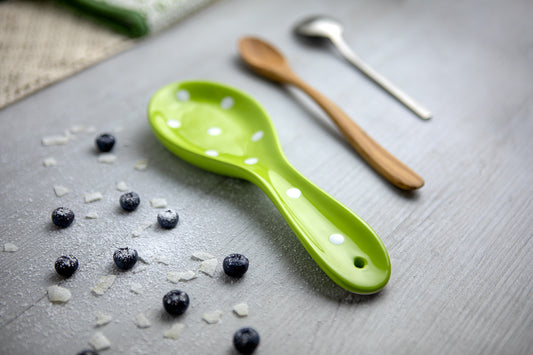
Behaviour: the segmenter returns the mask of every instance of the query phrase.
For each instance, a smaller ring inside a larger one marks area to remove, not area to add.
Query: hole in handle
[[[356,268],[360,269],[364,268],[367,264],[367,260],[364,258],[359,256],[354,259],[354,264]]]

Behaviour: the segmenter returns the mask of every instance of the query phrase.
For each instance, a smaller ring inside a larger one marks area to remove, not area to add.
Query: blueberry
[[[157,219],[159,224],[162,228],[169,229],[173,228],[177,225],[179,218],[179,216],[177,212],[171,209],[158,213]]]
[[[51,217],[54,224],[59,227],[64,228],[65,228],[71,225],[74,220],[75,216],[72,210],[63,207],[59,207],[54,210]]]
[[[115,143],[115,138],[112,134],[104,133],[97,137],[95,141],[98,149],[102,152],[110,152],[113,147]]]
[[[241,277],[245,274],[248,269],[249,265],[249,260],[245,256],[240,254],[234,253],[226,257],[223,262],[223,267],[224,271],[228,276],[235,277]]]
[[[69,277],[73,275],[74,273],[78,268],[78,262],[77,258],[72,255],[67,255],[69,256],[61,256],[56,260],[55,265],[55,269],[58,274],[63,276],[65,277]]]
[[[114,252],[113,257],[115,263],[118,268],[125,270],[131,269],[136,263],[138,258],[138,254],[136,250],[127,247],[123,248],[119,248]]]
[[[170,290],[163,298],[163,306],[167,312],[173,315],[180,315],[184,313],[187,309],[189,305],[189,299],[188,294],[184,292],[179,290]]]
[[[76,355],[98,355],[98,353],[96,351],[92,350],[84,350],[80,352]]]
[[[120,204],[123,209],[127,211],[133,211],[139,206],[140,202],[140,198],[138,194],[134,192],[129,192],[120,196]]]
[[[234,345],[237,351],[242,354],[252,354],[255,350],[259,344],[260,338],[258,332],[252,328],[246,327],[248,328],[243,328],[235,332],[233,340]]]

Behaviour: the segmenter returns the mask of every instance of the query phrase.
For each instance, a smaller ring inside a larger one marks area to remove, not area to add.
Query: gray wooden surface
[[[234,1],[221,1],[158,36],[143,41],[134,48],[0,111],[0,244],[15,243],[20,249],[14,253],[0,252],[0,354],[73,354],[85,348],[94,331],[101,331],[113,343],[109,354],[232,354],[231,335],[241,326],[254,326],[262,336],[257,354],[531,354],[533,350],[533,219],[533,47],[532,2],[528,0],[440,2],[434,1]],[[307,177],[359,214],[376,230],[389,250],[392,264],[391,281],[381,293],[367,297],[352,295],[332,283],[310,258],[277,211],[258,188],[247,182],[207,173],[174,157],[153,137],[146,120],[147,103],[154,92],[167,83],[189,79],[207,79],[238,87],[256,98],[270,114],[289,160]],[[405,193],[390,186],[360,159],[315,105],[297,91],[269,83],[245,70],[236,55],[236,41],[244,34],[260,35],[284,51],[298,74],[338,104],[375,139],[425,178],[426,186],[414,193]],[[358,73],[329,49],[299,44],[290,34],[291,25],[305,15],[327,13],[344,21],[347,41],[364,60],[435,113],[432,121],[422,122]],[[206,275],[176,286],[165,280],[168,272],[199,268],[189,255],[196,250],[211,252],[220,260],[229,252],[241,252],[251,259],[250,271],[240,282],[230,282],[220,271],[213,279]],[[96,133],[79,133],[65,146],[42,147],[41,137],[60,133],[76,125],[117,133],[116,161],[113,165],[100,164],[92,144]],[[178,320],[187,326],[180,339],[173,341],[162,336],[175,320],[162,312],[161,296],[173,287],[188,291],[192,307]],[[162,196],[181,214],[180,226],[169,232],[152,226],[136,239],[130,233],[145,221],[154,221],[157,213],[147,201]],[[153,262],[125,273],[114,270],[111,256],[114,248],[127,245],[136,248],[142,256],[168,258],[169,265]],[[139,210],[128,215],[120,212],[115,184],[122,179],[143,198]],[[54,259],[65,252],[77,255],[81,265],[75,277],[64,281],[53,273]],[[50,212],[60,205],[70,206],[78,216],[74,224],[63,231],[51,227]],[[70,289],[73,298],[65,305],[51,304],[45,290],[54,283]],[[101,275],[117,274],[116,283],[100,298],[89,292]],[[202,313],[218,309],[225,311],[220,324],[209,325],[201,320]],[[248,302],[251,314],[238,319],[230,310],[237,302]],[[143,311],[153,324],[149,329],[138,329],[132,320]],[[111,313],[113,321],[100,329],[94,327],[96,313]],[[104,200],[85,205],[83,194],[100,190]],[[149,158],[149,168],[143,172],[132,169],[136,161]],[[52,186],[65,185],[71,193],[58,199]],[[129,291],[132,281],[142,284],[144,292],[138,296]],[[43,167],[42,160],[49,156],[57,158],[57,167]],[[83,218],[91,210],[100,214],[96,221]]]

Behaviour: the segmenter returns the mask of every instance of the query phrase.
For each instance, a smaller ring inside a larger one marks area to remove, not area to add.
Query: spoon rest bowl
[[[349,291],[360,294],[370,294],[380,291],[390,278],[390,261],[386,248],[375,232],[357,215],[309,181],[290,164],[283,153],[273,125],[264,109],[252,98],[240,91],[217,83],[196,81],[168,84],[153,95],[148,108],[149,122],[154,133],[167,149],[192,164],[212,172],[248,180],[262,189],[276,206],[305,248],[326,274],[339,285]]]

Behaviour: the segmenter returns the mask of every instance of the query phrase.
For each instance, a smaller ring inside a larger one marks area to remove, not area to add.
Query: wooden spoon
[[[240,55],[249,66],[260,75],[275,81],[294,85],[306,93],[319,105],[334,122],[351,145],[369,165],[396,187],[406,190],[418,189],[424,185],[424,180],[412,170],[397,159],[371,138],[336,105],[324,96],[300,79],[291,69],[282,54],[275,48],[261,39],[252,37],[242,37],[239,42]]]

